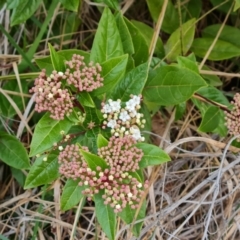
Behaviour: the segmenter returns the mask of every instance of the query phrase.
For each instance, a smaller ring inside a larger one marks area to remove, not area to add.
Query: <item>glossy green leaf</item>
[[[198,66],[196,62],[197,61],[193,61],[186,57],[184,57],[178,56],[177,59],[178,64],[180,67],[184,67],[189,69],[198,74],[199,73]]]
[[[94,62],[102,63],[112,58],[122,56],[123,54],[123,50],[120,36],[114,17],[111,12],[108,8],[105,8],[99,23],[98,26],[97,32],[96,32],[91,52],[90,59]]]
[[[11,119],[14,115],[16,115],[16,111],[15,110],[9,102],[4,95],[0,94],[0,113],[3,117]],[[20,92],[20,90],[17,82],[13,80],[12,81],[8,81],[4,84],[2,85],[2,89],[5,90],[16,92]],[[20,110],[21,111],[25,110],[24,109],[22,99],[20,96],[10,95],[11,99],[13,100]],[[22,81],[21,84],[22,89],[23,93],[27,93],[28,91],[28,85],[26,81]]]
[[[93,95],[96,96],[103,94],[109,95],[115,87],[116,85],[123,76],[124,76],[127,64],[128,59],[128,55],[124,55],[122,56],[110,59],[102,64],[102,72],[101,74],[104,80],[103,81],[103,87],[101,87],[93,91]]]
[[[116,21],[117,25],[120,35],[123,47],[124,53],[128,53],[130,55],[134,53],[134,47],[131,36],[130,32],[126,24],[122,15],[123,14],[118,13],[116,16]]]
[[[177,9],[173,6],[172,1],[168,1],[168,4],[165,13],[162,25],[162,30],[167,33],[171,34],[174,31],[179,27],[179,18],[178,14]],[[147,0],[148,7],[151,15],[154,21],[157,22],[163,5],[164,4],[164,0]]]
[[[147,25],[142,22],[138,21],[132,20],[133,25],[137,28],[142,35],[146,42],[149,47],[151,44],[152,38],[154,33],[154,29]],[[165,55],[165,53],[162,41],[160,37],[158,37],[157,40],[156,46],[154,52],[159,58],[163,58]]]
[[[133,94],[133,95],[137,95],[141,94],[144,87],[146,83],[148,74],[148,64],[146,63],[141,65],[140,65],[127,73],[123,79],[119,82],[115,88],[114,92],[110,96],[114,99],[120,99],[123,101],[127,101],[130,99],[130,95]]]
[[[200,125],[198,129],[199,131],[206,132],[211,132],[218,126],[219,122],[219,108],[214,106],[210,106],[205,113],[202,120]]]
[[[89,127],[89,123],[94,123],[94,126],[92,127],[99,127],[100,123],[101,123],[101,119],[102,115],[98,109],[96,108],[92,108],[84,106],[84,108],[86,116],[84,120],[83,125],[85,128],[92,129],[90,128]]]
[[[96,155],[89,152],[87,152],[81,149],[80,151],[83,156],[89,167],[90,168],[95,171],[98,166],[100,166],[103,170],[107,168],[108,166],[104,159],[103,159]]]
[[[59,132],[64,131],[66,135],[68,131],[71,128],[72,124],[72,122],[66,118],[66,119],[59,121],[50,118],[49,113],[46,113],[40,120],[36,125],[32,140],[30,147],[30,151],[29,156],[34,156],[38,154],[40,154],[52,148],[54,143],[56,143],[62,139],[64,137]]]
[[[48,46],[50,51],[50,55],[54,70],[59,71],[65,72],[63,71],[65,71],[65,67],[64,58],[57,53],[50,43],[48,43]]]
[[[97,144],[98,148],[104,147],[108,145],[108,141],[102,134],[98,134],[97,140]]]
[[[25,148],[22,144],[16,137],[3,132],[0,132],[0,159],[8,165],[17,169],[26,169],[30,167],[30,162]]]
[[[206,86],[205,82],[199,75],[192,71],[186,68],[182,68],[175,66],[163,66],[155,70],[155,76],[150,80],[152,81],[147,82],[145,89],[144,87],[143,95],[146,100],[150,102],[157,103],[160,105],[166,106],[178,104],[187,100],[200,88]]]
[[[239,42],[240,36],[240,30],[236,27],[225,25],[222,30],[220,34],[219,39],[232,44],[240,48],[240,40]],[[215,38],[218,33],[219,29],[222,28],[222,24],[216,24],[208,26],[202,31],[202,36],[205,38]]]
[[[37,158],[31,168],[29,173],[28,173],[24,188],[27,189],[36,187],[42,185],[51,183],[59,177],[59,173],[58,168],[59,168],[58,159],[58,153],[54,152],[47,155],[43,155]],[[47,161],[42,160],[46,157],[47,157]]]
[[[100,225],[104,232],[107,236],[109,240],[113,240],[115,239],[116,229],[116,215],[113,210],[109,205],[105,205],[102,197],[103,193],[103,191],[98,192],[100,193],[94,195],[95,209],[97,219]]]
[[[61,210],[65,211],[70,209],[77,205],[84,196],[82,193],[82,192],[85,188],[85,186],[79,186],[78,183],[80,182],[69,179],[68,179],[64,186],[60,201],[61,205]]]
[[[65,9],[72,11],[73,11],[77,12],[78,10],[79,5],[81,1],[79,0],[60,0],[60,1]]]
[[[134,53],[132,56],[134,60],[135,66],[137,66],[144,63],[148,60],[148,46],[146,41],[138,29],[126,18],[124,18],[124,20],[126,24],[131,35],[132,41],[134,48]]]
[[[165,50],[166,56],[169,61],[173,61],[176,60],[177,56],[181,55],[185,55],[187,53],[191,46],[194,38],[195,30],[195,25],[196,19],[194,18],[188,21],[172,33],[165,46]]]
[[[139,163],[139,166],[142,168],[146,168],[144,167],[158,165],[162,164],[171,160],[168,154],[165,152],[160,148],[151,144],[142,143],[138,143],[137,142],[136,147],[143,150],[144,155]]]
[[[139,235],[141,230],[146,213],[146,201],[143,201],[143,203],[138,214],[135,219],[136,211],[136,209],[132,209],[128,204],[122,211],[123,212],[118,213],[118,214],[123,221],[128,224],[133,224],[132,230],[134,235],[137,236]],[[142,219],[143,221],[135,224],[135,221],[140,220]]]
[[[91,96],[88,92],[82,92],[78,95],[78,99],[82,106],[91,107],[89,108],[94,108],[95,106],[95,105]]]
[[[15,2],[9,7],[13,9],[11,16],[11,26],[13,26],[24,22],[29,18],[32,16],[39,6],[41,4],[42,0],[19,0],[17,1],[13,1]]]
[[[232,44],[222,40],[217,40],[217,41],[208,57],[209,60],[211,60],[215,61],[229,59],[235,57],[240,56],[240,48],[235,46]],[[214,40],[213,38],[196,38],[193,42],[191,49],[197,56],[203,58],[206,54],[209,48]]]

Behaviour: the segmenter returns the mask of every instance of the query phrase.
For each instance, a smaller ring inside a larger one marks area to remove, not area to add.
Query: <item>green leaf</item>
[[[182,16],[183,22],[185,22],[190,19],[193,18],[194,18],[198,19],[200,15],[202,8],[202,0],[189,0],[188,2],[184,2],[186,3],[181,7],[182,11]]]
[[[148,46],[146,41],[138,29],[126,18],[124,18],[124,20],[126,24],[131,35],[133,46],[134,44],[134,53],[132,56],[134,60],[135,64],[135,66],[137,66],[144,63],[148,60]]]
[[[119,12],[116,16],[116,21],[119,32],[123,47],[124,53],[128,53],[130,55],[134,53],[134,47],[131,36],[130,32],[125,22],[122,14],[120,13]]]
[[[65,9],[70,10],[68,11],[73,11],[77,12],[78,10],[79,5],[80,1],[78,0],[60,0],[60,1]]]
[[[59,166],[58,161],[58,153],[54,152],[47,155],[43,155],[37,158],[33,165],[32,166],[29,173],[28,173],[24,188],[27,189],[36,187],[41,185],[48,184],[52,182],[58,178],[60,174],[59,174],[58,170]],[[47,157],[47,161],[42,160],[46,157]]]
[[[116,85],[123,76],[124,76],[127,64],[128,56],[129,55],[124,55],[122,56],[110,59],[102,64],[102,74],[101,74],[104,80],[103,81],[103,87],[101,87],[93,91],[93,95],[96,96],[98,96],[105,93],[107,95],[109,95],[115,87]]]
[[[174,31],[179,27],[179,18],[178,14],[177,9],[173,6],[172,1],[168,1],[168,4],[165,12],[163,21],[162,26],[162,30],[167,33],[171,34]],[[164,4],[164,0],[147,0],[148,7],[151,15],[154,21],[157,22],[163,5]]]
[[[176,105],[175,120],[176,121],[182,118],[186,110],[186,102],[182,102],[184,103],[181,103],[177,105]]]
[[[222,30],[220,34],[219,39],[232,44],[240,48],[240,40],[239,42],[240,36],[240,30],[236,27],[225,25]],[[208,26],[202,31],[202,36],[205,38],[215,38],[218,33],[219,29],[222,28],[222,24],[216,24]]]
[[[106,169],[108,166],[104,159],[100,158],[100,157],[89,152],[87,152],[81,149],[80,151],[82,155],[87,163],[89,167],[90,168],[95,171],[98,166],[100,166],[102,170]]]
[[[97,63],[103,63],[103,62],[112,58],[122,56],[123,54],[123,50],[121,40],[116,23],[114,17],[111,12],[108,8],[105,8],[99,23],[98,26],[97,32],[96,32],[91,52],[90,58],[93,62]]]
[[[132,20],[133,25],[137,28],[145,40],[148,46],[150,46],[154,32],[154,29],[147,25],[142,22],[138,21]],[[165,55],[165,53],[162,41],[160,37],[158,37],[157,40],[156,46],[154,52],[159,58],[163,58]]]
[[[36,125],[32,140],[30,147],[30,151],[29,156],[34,156],[52,148],[54,143],[56,143],[62,139],[64,137],[59,133],[63,130],[66,134],[73,124],[70,120],[66,119],[58,121],[51,118],[50,119],[49,113],[46,113],[40,120]]]
[[[92,99],[90,94],[87,92],[81,92],[78,96],[78,98],[77,98],[81,104],[82,106],[91,107],[89,108],[94,108],[95,106],[95,105]]]
[[[240,48],[237,47],[232,44],[222,40],[217,40],[217,41],[208,57],[209,60],[217,61],[220,60],[231,59],[229,58],[240,56]],[[195,54],[196,55],[202,58],[205,56],[209,48],[214,40],[213,38],[196,38],[193,42],[191,49]]]
[[[240,7],[240,0],[235,0],[234,10],[232,11],[235,11],[239,9]]]
[[[68,179],[63,189],[63,191],[61,197],[61,210],[65,211],[70,209],[77,205],[84,196],[82,193],[82,192],[85,188],[85,186],[79,186],[78,183],[80,182],[69,179]]]
[[[0,114],[7,118],[12,118],[15,114],[16,116],[16,111],[5,97],[4,95],[0,94]],[[15,92],[20,92],[19,86],[18,85],[16,81],[12,80],[13,81],[7,81],[3,86],[2,84],[2,89]],[[11,95],[12,100],[14,101],[20,110],[20,111],[24,110],[24,108],[21,96],[17,96]],[[27,93],[28,91],[28,85],[26,81],[22,81],[21,84],[22,89],[23,93]]]
[[[155,70],[155,76],[147,84],[143,92],[144,97],[148,101],[153,103],[157,103],[160,105],[166,106],[178,104],[187,100],[200,88],[206,86],[205,82],[199,75],[192,71],[186,68],[182,68],[175,66],[163,66]]]
[[[222,86],[223,83],[222,82],[218,76],[214,75],[205,74],[201,74],[202,77],[206,80],[209,85],[216,86]],[[210,68],[205,65],[204,65],[202,69],[204,70],[213,71]]]
[[[178,56],[177,59],[178,64],[180,67],[184,67],[189,69],[190,70],[191,70],[196,73],[199,74],[198,66],[197,65],[196,61],[193,61],[186,57],[184,57]]]
[[[228,107],[230,107],[230,104],[228,100],[223,93],[223,92],[212,86],[207,86],[198,90],[197,93],[206,98],[215,102],[219,103]]]
[[[133,95],[137,95],[141,94],[144,87],[146,83],[148,74],[148,65],[149,64],[145,63],[141,65],[140,65],[127,73],[124,78],[120,81],[119,82],[115,88],[115,91],[110,96],[114,99],[121,99],[122,101],[126,101],[130,99],[130,95],[133,94]]]
[[[207,110],[204,115],[201,123],[198,129],[199,131],[206,132],[211,132],[218,126],[219,122],[219,111],[220,111],[218,107],[214,106],[210,106]]]
[[[35,59],[35,61],[37,65],[40,69],[44,69],[46,70],[46,74],[49,75],[51,74],[54,69],[53,65],[52,64],[51,57],[49,57],[51,56],[47,57]]]
[[[94,195],[95,209],[97,219],[104,232],[110,240],[114,240],[115,239],[116,227],[116,215],[113,210],[109,205],[105,205],[102,197],[103,193],[103,191],[98,192],[100,193]]]
[[[171,61],[175,61],[177,57],[178,56],[182,54],[184,55],[187,53],[191,46],[194,38],[195,29],[195,25],[196,19],[194,18],[188,21],[172,33],[165,46],[165,52],[168,60]]]
[[[0,240],[8,240],[10,239],[4,236],[5,235],[0,234]]]
[[[89,128],[88,124],[91,122],[94,123],[94,126],[98,126],[101,122],[101,119],[102,115],[100,111],[96,108],[92,108],[84,106],[85,113],[86,115],[85,119],[83,123],[83,125],[85,128]]]
[[[210,0],[210,1],[214,7],[217,7],[217,11],[218,10],[227,14],[229,10],[232,6],[232,2],[234,1],[230,1],[214,0]],[[235,14],[236,16],[236,13],[230,13],[233,15]]]
[[[20,141],[15,137],[3,132],[0,132],[0,159],[8,165],[17,169],[26,169],[30,167],[30,162],[26,150]]]
[[[138,236],[140,233],[143,223],[145,217],[146,211],[146,201],[144,201],[136,218],[135,217],[136,213],[136,209],[132,209],[128,204],[122,211],[123,212],[118,213],[118,214],[123,221],[128,224],[134,224],[132,229],[135,236]],[[135,224],[134,220],[136,221],[142,219],[143,221]]]
[[[137,142],[136,147],[143,150],[144,155],[139,163],[139,166],[142,168],[146,168],[144,167],[158,165],[162,164],[171,160],[168,154],[165,152],[160,148],[151,144],[142,143],[138,143]]]
[[[94,0],[94,2],[101,3],[103,3],[107,6],[116,10],[119,10],[119,1],[117,0]]]
[[[50,43],[48,43],[48,46],[50,51],[50,55],[53,66],[56,71],[60,71],[64,72],[65,69],[64,58],[57,53]]]
[[[12,14],[11,15],[11,26],[13,26],[24,22],[34,14],[34,13],[38,8],[42,1],[43,0],[16,0],[18,1],[13,1],[12,5],[10,6],[13,10]]]
[[[97,147],[99,148],[104,147],[108,145],[108,141],[102,134],[98,134],[97,141]]]
[[[24,187],[24,182],[25,184],[26,177],[22,170],[11,167],[11,171],[12,175],[16,180],[21,187]]]

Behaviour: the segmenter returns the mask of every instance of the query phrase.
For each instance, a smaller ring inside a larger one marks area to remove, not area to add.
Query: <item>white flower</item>
[[[140,183],[136,186],[139,188],[143,187],[142,186],[142,184]]]
[[[114,129],[117,124],[116,120],[112,120],[114,119],[110,120],[107,124],[107,127],[109,127],[113,129],[113,127]]]
[[[132,98],[133,102],[137,105],[140,105],[141,98],[138,96],[134,95]]]
[[[111,107],[112,111],[117,112],[121,109],[121,101],[119,100],[115,101],[109,100],[109,104]]]
[[[130,192],[127,194],[129,198],[130,198],[134,195]]]
[[[136,126],[134,126],[130,128],[130,132],[132,137],[136,140],[141,140],[141,134],[139,128]]]
[[[51,93],[49,93],[48,96],[49,99],[53,98],[53,94]]]
[[[45,157],[44,156],[43,161],[47,161],[47,157]]]
[[[118,203],[115,207],[116,209],[120,209],[121,207]]]
[[[60,76],[63,76],[63,72],[58,72],[59,77]]]
[[[112,111],[112,109],[110,105],[109,104],[105,104],[103,107],[104,114],[105,113],[111,113]]]
[[[130,99],[130,100],[126,102],[126,109],[130,111],[130,112],[135,111],[136,104],[134,100],[132,99]]]
[[[125,121],[130,120],[130,117],[127,111],[125,111],[125,110],[121,112],[119,118],[120,119],[124,122],[127,122]]]
[[[58,148],[60,152],[61,151],[63,150],[63,146],[59,146]]]

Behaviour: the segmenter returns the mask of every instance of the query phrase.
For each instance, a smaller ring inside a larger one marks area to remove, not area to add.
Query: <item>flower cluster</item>
[[[109,167],[104,169],[98,166],[95,170],[90,169],[80,153],[78,146],[74,145],[67,146],[59,155],[60,173],[66,177],[71,178],[75,180],[79,180],[79,185],[84,187],[83,193],[91,200],[95,194],[97,194],[100,190],[104,190],[103,198],[105,204],[109,204],[114,210],[114,212],[121,212],[128,204],[133,209],[138,208],[141,197],[143,193],[143,189],[147,187],[148,183],[147,181],[143,184],[134,176],[134,172],[139,168],[138,164],[143,155],[143,151],[133,146],[136,142],[132,137],[128,136],[121,138],[117,138],[113,136],[106,147],[103,147],[98,150],[99,156],[105,158],[106,161]]]
[[[240,94],[238,93],[236,93],[234,97],[234,101],[230,102],[233,104],[233,107],[231,111],[229,112],[225,112],[226,118],[225,116],[226,124],[226,125],[229,131],[229,133],[235,136],[240,134]],[[240,138],[238,138],[237,141],[240,141]]]
[[[125,107],[121,107],[121,100],[114,101],[111,99],[108,100],[107,103],[102,103],[102,110],[103,116],[105,119],[103,123],[103,128],[107,127],[106,126],[111,128],[111,133],[116,137],[120,136],[120,137],[128,135],[132,136],[135,140],[140,141],[144,141],[144,137],[142,137],[140,132],[140,128],[143,128],[146,122],[146,120],[141,118],[143,118],[143,114],[137,112],[140,108],[140,106],[141,96],[131,95],[131,99],[125,103]]]
[[[36,101],[35,109],[37,112],[48,111],[50,112],[50,117],[57,120],[63,120],[65,115],[69,115],[72,111],[73,107],[73,102],[75,99],[73,95],[74,91],[71,90],[75,87],[77,92],[81,91],[85,91],[90,92],[99,87],[103,86],[103,79],[100,74],[102,70],[101,66],[98,63],[94,66],[92,62],[87,66],[83,61],[84,57],[74,54],[71,60],[66,62],[67,68],[66,73],[58,72],[54,70],[50,76],[47,76],[45,70],[42,70],[38,78],[35,79],[34,87],[29,91],[32,93],[36,93],[35,101]]]
[[[74,98],[72,97],[67,89],[62,89],[62,83],[61,81],[63,77],[63,73],[61,72],[53,71],[49,77],[46,76],[46,71],[43,69],[38,78],[35,79],[35,86],[29,91],[32,93],[36,93],[35,102],[35,109],[37,112],[48,111],[50,112],[50,117],[57,120],[61,120],[64,119],[64,116],[69,114],[72,112],[73,104],[72,102]]]
[[[103,79],[100,74],[102,70],[101,66],[98,63],[94,66],[92,62],[89,63],[87,67],[85,63],[84,62],[84,57],[76,54],[74,54],[72,58],[72,60],[66,62],[67,67],[68,67],[63,78],[67,79],[67,83],[74,86],[78,91],[85,91],[90,92],[104,85],[102,84]]]
[[[143,156],[143,154],[142,150],[134,146],[135,143],[136,145],[136,140],[130,136],[126,136],[121,138],[117,138],[113,136],[114,137],[111,137],[109,141],[108,146],[98,149],[98,155],[105,160],[110,167],[112,169],[116,170],[118,173],[123,174],[126,172],[131,171],[133,172],[139,169],[139,162]]]

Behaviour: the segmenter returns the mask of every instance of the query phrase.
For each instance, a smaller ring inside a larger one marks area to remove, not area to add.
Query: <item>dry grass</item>
[[[189,101],[187,105],[188,110],[181,121],[174,122],[174,110],[170,109],[166,115],[160,112],[156,113],[152,121],[153,132],[149,132],[154,143],[165,149],[170,155],[172,159],[170,163],[147,169],[146,174],[152,183],[150,188],[146,190],[146,195],[148,208],[146,217],[143,221],[143,227],[140,235],[137,239],[176,239],[185,240],[216,239],[233,240],[240,239],[240,207],[239,203],[240,191],[240,158],[238,154],[239,149],[229,145],[233,139],[225,138],[220,138],[214,134],[208,135],[197,131],[200,114]],[[59,202],[62,184],[59,180],[55,182],[47,189],[38,188],[25,191],[12,176],[9,168],[0,162],[0,234],[11,239],[71,239],[94,239],[107,239],[96,220],[93,207],[90,202],[81,209],[82,203],[75,209],[65,212],[61,212]],[[32,97],[22,113],[11,98],[16,94],[28,99],[30,96],[21,92],[7,91],[0,88],[0,94],[3,94],[16,111],[15,123],[8,126],[8,119],[0,114],[0,120],[6,131],[13,133],[28,147],[34,128],[29,123],[33,115],[30,108],[33,104]],[[62,41],[54,46],[59,50],[64,46],[75,47],[88,50],[99,18],[99,11],[86,0],[82,5],[81,16],[83,23],[79,29],[70,40]],[[16,84],[21,85],[21,81],[25,81],[18,72],[16,66],[21,58],[11,46],[6,37],[0,34],[0,67],[2,75],[14,74],[17,80]],[[132,1],[125,1],[121,11],[132,17],[147,23],[149,18],[146,12],[146,5]],[[220,63],[210,63],[213,71],[200,70],[203,74],[220,75],[225,85],[229,84],[232,78],[240,76],[239,74],[227,72],[232,70],[227,61]],[[53,18],[47,37],[42,41],[36,56],[42,56],[48,54],[47,43],[55,38],[64,40],[63,35],[52,36],[51,27],[54,22]],[[119,220],[116,239],[136,239],[130,232],[132,225],[127,225]],[[9,29],[10,15],[8,10],[2,8],[0,15],[6,29]],[[155,37],[158,36],[164,14],[164,9],[160,14],[156,29]],[[23,33],[21,26],[14,37],[17,42]],[[62,8],[57,8],[54,17],[60,17],[63,12]],[[154,38],[149,51],[152,56],[156,38]],[[138,13],[142,7],[144,13],[140,17]],[[198,26],[202,26],[207,23],[203,19]],[[44,5],[36,13],[44,12]],[[29,37],[37,33],[35,27]],[[78,222],[78,212],[81,218]],[[137,7],[133,7],[135,3]]]

